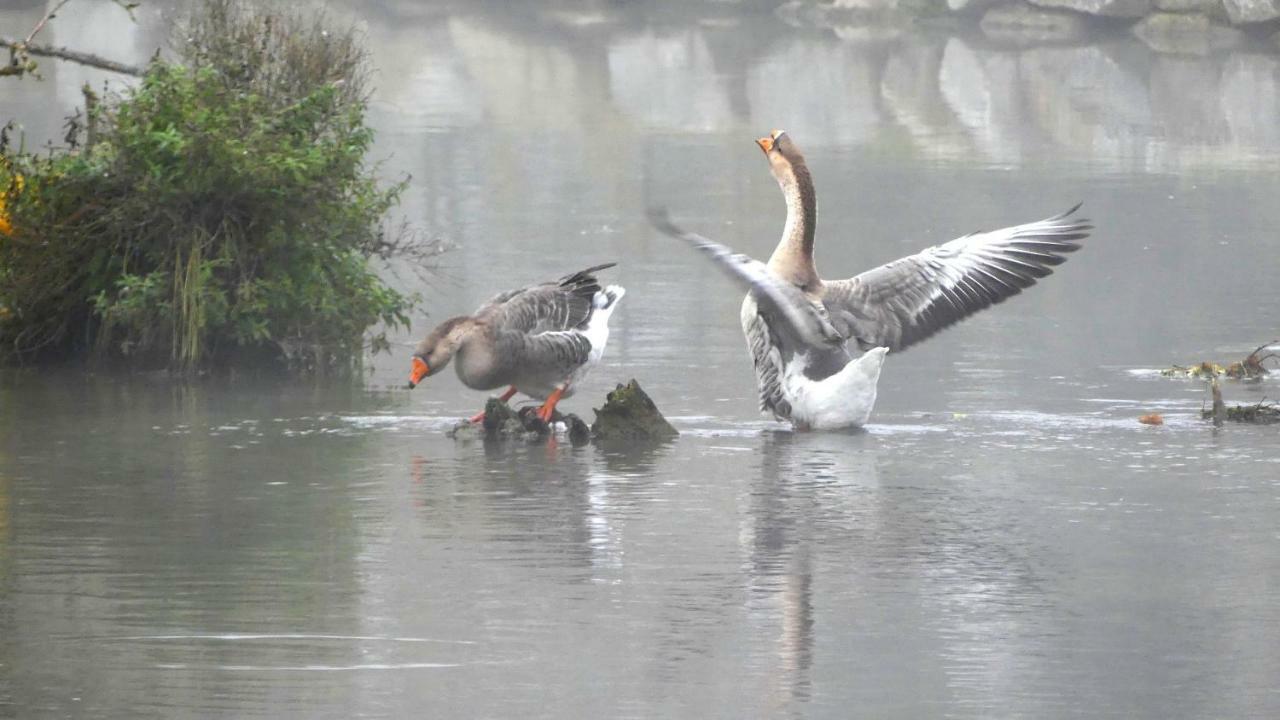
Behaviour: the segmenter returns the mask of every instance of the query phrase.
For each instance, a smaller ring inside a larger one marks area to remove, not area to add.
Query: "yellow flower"
[[[10,187],[5,191],[0,193],[0,234],[7,235],[13,235],[13,229],[9,219],[9,215],[6,209],[6,201],[11,194],[15,196],[24,188],[24,180],[22,175],[15,175],[10,183]]]

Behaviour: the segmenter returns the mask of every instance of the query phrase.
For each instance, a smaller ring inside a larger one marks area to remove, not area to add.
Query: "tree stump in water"
[[[605,406],[595,411],[597,417],[591,427],[591,435],[596,441],[614,444],[649,443],[666,441],[675,438],[679,433],[663,416],[649,397],[641,388],[636,380],[632,379],[627,385],[619,385],[607,395]]]

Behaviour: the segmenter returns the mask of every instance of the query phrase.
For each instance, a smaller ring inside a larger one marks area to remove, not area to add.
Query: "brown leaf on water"
[[[1147,425],[1163,425],[1164,421],[1162,415],[1155,413],[1143,415],[1138,418],[1138,422]]]

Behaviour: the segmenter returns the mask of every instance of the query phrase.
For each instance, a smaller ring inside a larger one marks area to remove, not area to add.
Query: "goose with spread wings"
[[[876,385],[886,352],[904,350],[967,317],[1020,292],[1052,272],[1093,228],[1087,220],[1070,217],[1080,205],[1048,219],[985,232],[973,233],[842,280],[822,280],[812,259],[816,224],[816,199],[812,179],[799,149],[783,130],[757,140],[783,193],[787,211],[782,238],[767,264],[752,260],[710,240],[675,227],[661,211],[650,211],[655,226],[703,251],[748,292],[741,309],[741,322],[756,373],[760,410],[801,429],[830,429],[863,426],[875,402]]]
[[[440,371],[456,358],[457,375],[466,386],[480,391],[509,386],[500,399],[507,401],[518,391],[544,401],[537,413],[541,419],[550,423],[558,400],[570,396],[592,367],[601,360],[609,335],[608,320],[626,290],[618,285],[601,287],[594,273],[615,266],[608,262],[551,281],[498,294],[472,314],[450,318],[431,331],[418,345],[412,357],[409,388]],[[484,419],[482,413],[470,418],[474,423]]]

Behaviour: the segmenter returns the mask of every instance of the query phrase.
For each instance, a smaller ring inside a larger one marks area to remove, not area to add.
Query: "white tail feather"
[[[592,301],[594,310],[586,326],[582,331],[591,344],[590,359],[591,364],[597,362],[603,353],[609,334],[608,321],[618,302],[625,294],[625,289],[617,285],[610,285],[595,294]]]
[[[622,286],[616,285],[610,285],[595,294],[593,298],[593,306],[599,310],[610,309],[619,300],[624,296],[626,291]]]

